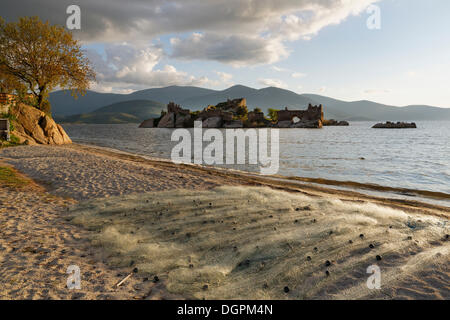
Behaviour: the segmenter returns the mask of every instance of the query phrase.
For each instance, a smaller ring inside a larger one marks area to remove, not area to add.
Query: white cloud
[[[233,75],[228,73],[217,71],[216,72],[216,73],[218,76],[221,82],[222,81],[224,83],[230,83],[233,77]]]
[[[390,90],[384,89],[368,89],[363,91],[365,92],[363,93],[368,94],[383,94],[390,93]]]
[[[205,77],[201,77],[197,78],[182,71],[177,70],[174,66],[167,64],[157,69],[164,56],[163,50],[159,47],[155,46],[151,46],[146,48],[137,48],[129,44],[121,44],[119,45],[107,45],[105,48],[106,59],[100,55],[96,51],[88,50],[88,56],[94,66],[97,73],[97,79],[101,82],[103,90],[107,90],[114,85],[119,85],[124,86],[131,85],[135,88],[150,87],[159,87],[171,85],[205,85],[209,83],[209,79]],[[125,88],[128,92],[132,88]]]
[[[304,73],[299,72],[295,72],[290,75],[294,78],[298,78],[296,79],[301,78],[302,78],[306,76],[306,74]]]
[[[288,86],[286,83],[279,79],[272,79],[268,78],[264,79],[262,78],[257,81],[262,85],[270,87],[285,88],[285,89],[289,87]]]

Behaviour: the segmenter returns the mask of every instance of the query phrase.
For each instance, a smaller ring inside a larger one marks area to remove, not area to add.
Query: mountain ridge
[[[191,110],[199,110],[210,105],[236,98],[246,98],[249,109],[259,107],[267,114],[267,108],[281,109],[287,107],[291,109],[305,109],[309,103],[314,104],[323,104],[326,118],[344,120],[390,121],[450,120],[450,109],[424,105],[412,105],[401,107],[382,104],[367,100],[353,101],[345,101],[315,94],[298,94],[289,90],[272,87],[256,89],[241,85],[236,85],[223,90],[216,90],[190,86],[173,86],[140,90],[129,94],[101,93],[89,90],[86,95],[76,100],[62,91],[51,93],[49,98],[55,117],[69,116],[94,112],[102,107],[117,103],[137,100],[144,101],[151,101],[165,105],[171,101]]]

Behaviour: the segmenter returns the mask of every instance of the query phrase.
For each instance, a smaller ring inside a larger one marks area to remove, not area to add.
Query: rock
[[[211,117],[204,120],[203,119],[202,126],[204,128],[220,128],[222,125],[222,118],[220,117]]]
[[[319,120],[310,120],[306,121],[300,121],[296,123],[291,124],[290,128],[322,128],[322,122]]]
[[[373,126],[372,128],[395,129],[400,129],[417,128],[416,124],[414,123],[398,122],[396,123],[388,121],[389,122],[383,123],[379,123]]]
[[[183,114],[179,113],[181,114],[176,114],[176,118],[175,125],[176,128],[182,128],[188,126],[186,125],[191,119],[191,118],[190,114]]]
[[[139,128],[154,128],[154,120],[156,119],[151,118],[153,119],[148,119],[143,121],[139,126]]]
[[[290,290],[288,286],[285,286],[284,288],[284,292],[287,293],[289,293]]]
[[[377,261],[381,261],[382,259],[383,258],[379,255],[377,255],[376,258]]]
[[[223,128],[243,128],[243,122],[240,120],[233,120],[231,121],[227,121],[223,123]]]
[[[52,118],[43,112],[31,106],[19,103],[10,109],[10,113],[15,116],[16,120],[12,121],[15,129],[12,134],[18,137],[20,142],[28,145],[43,144],[53,144],[60,145],[73,143],[62,127],[56,123]]]
[[[292,126],[292,121],[279,121],[276,126],[278,128],[290,128],[291,124]]]
[[[171,112],[168,113],[162,117],[158,124],[158,128],[174,128],[175,124],[175,114]]]
[[[323,126],[349,126],[349,123],[346,121],[337,121],[333,119],[329,119],[331,120],[324,120],[323,122]]]

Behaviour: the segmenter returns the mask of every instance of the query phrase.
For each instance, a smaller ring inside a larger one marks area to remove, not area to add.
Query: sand
[[[40,146],[0,149],[0,161],[4,161],[35,181],[23,189],[0,188],[0,218],[2,226],[0,244],[0,299],[178,299],[182,298],[321,299],[450,299],[449,242],[445,237],[449,232],[447,208],[370,197],[309,186],[296,186],[238,174],[148,160],[78,145],[60,147]],[[66,268],[74,263],[81,268],[82,290],[66,289]],[[373,264],[378,264],[382,272],[382,290],[368,290],[366,268]],[[118,289],[115,285],[135,268],[139,270]],[[376,255],[382,256],[382,260],[377,262]]]

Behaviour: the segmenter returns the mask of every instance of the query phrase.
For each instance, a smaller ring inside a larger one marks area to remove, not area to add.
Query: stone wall
[[[284,121],[291,121],[296,117],[300,119],[300,121],[307,121],[318,120],[323,121],[323,106],[321,105],[317,106],[313,106],[310,104],[307,109],[308,110],[289,110],[286,108],[285,110],[281,110],[277,112],[278,116],[278,120],[279,122]]]
[[[248,113],[248,121],[251,122],[264,122],[264,113],[262,112],[257,112],[253,111]]]

